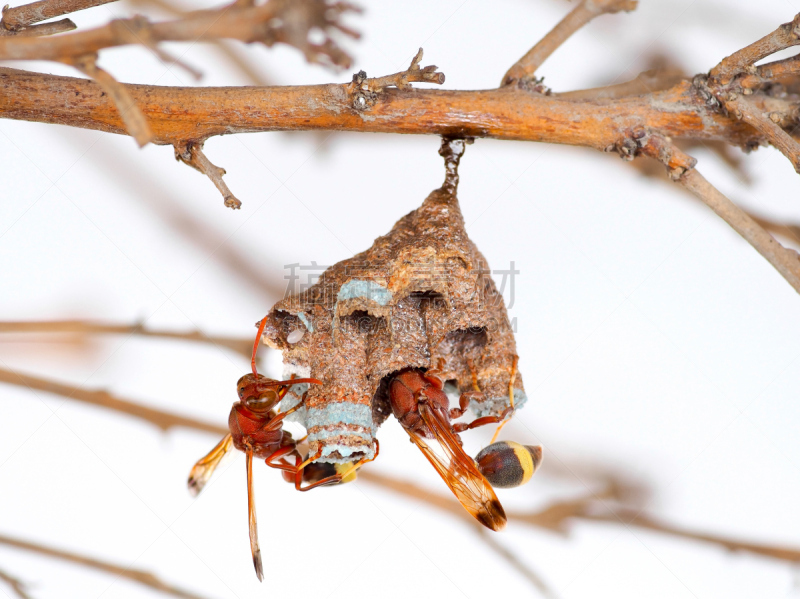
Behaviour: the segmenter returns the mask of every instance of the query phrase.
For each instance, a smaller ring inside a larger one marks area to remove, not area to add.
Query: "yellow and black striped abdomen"
[[[512,488],[527,483],[538,468],[542,459],[542,446],[527,446],[511,441],[504,441],[495,443],[486,447],[476,456],[475,461],[479,470],[494,488]]]

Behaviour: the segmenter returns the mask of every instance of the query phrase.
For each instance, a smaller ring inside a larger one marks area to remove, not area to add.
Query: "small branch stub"
[[[423,56],[423,50],[421,47],[412,60],[408,69],[394,74],[376,78],[368,78],[363,70],[353,75],[353,79],[350,85],[350,92],[353,97],[352,104],[356,110],[365,110],[375,104],[378,94],[386,88],[392,86],[402,90],[412,89],[411,82],[422,82],[433,83],[441,85],[445,80],[445,73],[438,72],[435,64],[420,68],[419,64]]]
[[[194,168],[208,177],[214,184],[223,196],[225,206],[235,210],[241,208],[242,203],[232,193],[222,178],[227,172],[223,169],[211,163],[202,151],[203,142],[184,142],[174,145],[175,158],[180,161]]]

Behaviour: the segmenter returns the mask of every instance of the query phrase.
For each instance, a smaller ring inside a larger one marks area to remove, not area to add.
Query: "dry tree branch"
[[[26,591],[26,585],[19,580],[0,570],[0,580],[4,581],[9,586],[19,599],[33,599]]]
[[[576,101],[532,94],[511,88],[475,91],[383,89],[366,111],[356,108],[358,93],[352,83],[303,86],[227,88],[206,87],[199,94],[197,88],[126,85],[153,130],[155,143],[171,145],[232,133],[297,130],[329,130],[438,135],[548,142],[589,147],[603,150],[628,134],[629,129],[643,124],[673,138],[717,140],[740,146],[757,143],[760,135],[748,125],[708,108],[687,80],[669,89],[650,94],[610,100]],[[0,117],[61,124],[121,134],[127,132],[116,110],[108,106],[99,86],[88,80],[0,68]],[[753,101],[767,107],[768,97],[754,94]]]
[[[780,81],[786,78],[795,78],[800,72],[800,55],[796,55],[785,59],[769,63],[756,67],[756,74],[758,83],[771,80],[774,81]],[[753,87],[752,84],[748,86],[748,78],[744,77],[741,84],[746,87]]]
[[[507,71],[503,78],[501,86],[516,84],[524,86],[535,79],[535,72],[554,51],[559,47],[574,33],[596,17],[600,15],[634,10],[638,4],[638,0],[583,0],[569,14],[550,31]]]
[[[510,550],[499,542],[498,535],[494,534],[484,527],[472,524],[472,528],[478,535],[483,543],[500,556],[503,560],[523,577],[545,597],[549,599],[554,599],[559,596],[554,590],[550,588],[541,576],[532,569],[530,565],[525,562],[517,551]]]
[[[66,320],[62,321],[0,321],[0,334],[7,333],[45,333],[52,334],[75,333],[83,335],[100,334],[110,334],[137,335],[147,337],[207,343],[212,345],[224,347],[236,352],[249,360],[252,352],[252,339],[230,337],[210,336],[198,331],[179,332],[152,330],[141,324],[127,325],[117,325],[78,320]]]
[[[72,65],[95,79],[116,105],[127,130],[141,146],[151,140],[149,128],[140,110],[131,101],[124,88],[109,75],[96,66],[97,52],[105,48],[134,44],[144,45],[166,59],[172,60],[156,47],[162,41],[201,41],[225,38],[238,39],[249,43],[258,41],[268,46],[284,42],[301,50],[309,62],[327,63],[333,66],[347,67],[350,63],[350,57],[338,47],[329,34],[334,29],[352,37],[359,37],[357,33],[340,23],[339,19],[343,13],[358,10],[349,4],[339,2],[331,4],[326,0],[270,0],[266,4],[259,6],[235,2],[219,9],[193,12],[177,20],[153,24],[143,17],[115,20],[107,25],[88,31],[52,38],[0,38],[0,59],[38,59],[59,61]],[[313,42],[308,36],[315,31],[322,31],[323,39],[321,43]],[[197,71],[185,65],[181,65],[195,75]]]
[[[30,375],[26,375],[10,370],[0,368],[0,382],[60,395],[66,398],[124,413],[144,420],[153,424],[165,432],[173,427],[187,427],[223,435],[229,432],[227,428],[207,423],[194,419],[147,407],[118,397],[104,390],[89,390]]]
[[[748,216],[761,227],[767,231],[776,235],[779,235],[790,241],[800,244],[800,223],[788,223],[775,221],[762,216],[757,215],[747,211]]]
[[[800,244],[800,223],[784,222],[773,220],[745,210],[745,214],[766,231],[774,235],[778,235],[789,241]],[[720,159],[736,172],[738,177],[744,182],[749,182],[747,175],[741,171],[741,162],[738,157],[730,153],[730,147],[719,142],[703,142],[702,147],[717,154]],[[654,161],[635,161],[631,163],[643,176],[673,182],[666,170]],[[681,186],[693,200],[699,199],[687,187]]]
[[[737,75],[748,69],[758,61],[786,48],[800,44],[800,13],[791,22],[783,24],[770,34],[725,58],[708,73],[710,78],[718,81],[723,85],[728,83]]]
[[[638,146],[632,150],[630,155],[634,155],[638,151],[661,162],[666,166],[671,179],[679,183],[707,205],[770,262],[795,290],[800,294],[800,254],[781,245],[745,212],[715,188],[694,168],[697,161],[684,153],[672,143],[658,136],[651,136],[642,131],[640,133]]]
[[[201,75],[197,70],[170,57],[157,46],[160,41],[192,41],[205,40],[218,41],[222,38],[238,39],[247,42],[259,41],[268,46],[281,42],[299,48],[310,62],[327,62],[334,66],[348,67],[351,59],[333,41],[329,32],[336,30],[352,37],[359,36],[339,21],[343,13],[358,9],[343,2],[330,3],[326,0],[271,0],[260,7],[251,2],[235,2],[219,9],[186,13],[181,18],[163,23],[152,24],[144,17],[116,20],[103,27],[46,41],[42,44],[0,44],[0,56],[6,59],[32,57],[63,62],[73,66],[96,81],[112,101],[127,132],[142,146],[154,139],[147,120],[126,88],[97,66],[97,52],[104,48],[130,44],[141,44],[156,53],[162,60],[179,64],[197,78]],[[212,164],[202,152],[203,139],[187,138],[173,142],[176,158],[208,176],[223,195],[225,206],[236,209],[242,204],[231,192],[223,180],[224,170]],[[421,57],[421,51],[407,72],[398,74],[383,84],[407,88],[408,82],[429,80],[436,76],[428,67],[420,69],[417,63]],[[323,32],[323,42],[314,42],[308,37],[315,31]],[[91,4],[84,0],[76,0],[72,4]],[[371,82],[379,91],[382,81]],[[65,0],[52,0],[58,4],[71,4]],[[57,10],[67,10],[63,5]]]
[[[269,46],[279,43],[291,45],[303,52],[308,61],[346,68],[350,66],[350,57],[338,47],[330,36],[332,29],[357,39],[358,34],[338,21],[343,13],[358,11],[354,6],[340,2],[330,3],[326,0],[269,0],[266,4],[255,6],[243,6],[235,3],[216,9],[197,11],[175,20],[157,23],[152,23],[143,17],[115,20],[106,25],[94,29],[52,38],[18,38],[0,39],[0,60],[29,59],[63,61],[67,59],[97,52],[106,48],[142,43],[145,39],[153,43],[168,41],[210,41],[224,38],[235,39],[248,43],[259,42]],[[312,42],[308,35],[317,30],[325,37],[321,43]]]
[[[0,24],[0,37],[9,36],[23,37],[28,36],[39,36],[52,35],[69,31],[76,29],[77,27],[71,19],[64,19],[58,21],[34,25],[17,30],[11,30],[7,29]]]
[[[721,217],[775,267],[796,291],[800,292],[800,254],[793,250],[784,247],[779,243],[760,226],[746,213],[715,188],[697,171],[692,169],[679,178],[678,182],[709,206],[715,213]]]
[[[731,92],[724,101],[724,106],[728,113],[749,124],[790,160],[796,171],[800,174],[800,143],[796,140],[779,125],[787,116],[775,111],[766,113],[759,109],[745,97]]]
[[[230,40],[220,40],[212,42],[218,51],[229,61],[247,77],[252,84],[262,86],[270,84],[256,69],[246,57],[238,52],[231,44]],[[146,6],[152,6],[166,12],[172,16],[183,16],[190,13],[172,4],[167,0],[129,0],[128,4],[135,7]],[[161,55],[161,51],[159,49],[159,56],[164,62],[177,63],[175,59],[171,57]],[[198,78],[199,72],[194,72],[193,77]],[[159,48],[155,44],[153,48]]]
[[[42,0],[12,8],[3,8],[3,17],[0,23],[6,30],[17,31],[45,20],[116,1],[117,0]]]
[[[727,537],[696,532],[685,528],[664,523],[655,518],[643,514],[639,511],[623,508],[615,509],[615,514],[596,514],[588,513],[581,515],[582,519],[618,524],[622,521],[629,525],[673,536],[684,539],[695,540],[721,546],[730,551],[741,551],[790,562],[800,562],[800,549],[741,541]]]
[[[141,148],[153,139],[153,135],[145,117],[136,105],[126,87],[118,82],[107,72],[97,66],[96,61],[96,54],[75,57],[65,61],[93,79],[111,99],[116,107],[128,133],[134,138]]]
[[[557,502],[538,512],[506,512],[510,519],[555,532],[565,533],[568,519],[599,520],[642,527],[676,536],[720,545],[731,550],[741,550],[789,561],[800,561],[800,550],[741,542],[733,539],[698,533],[658,522],[635,509],[615,508],[614,514],[603,513],[597,509],[606,509],[605,505],[595,505],[606,500],[619,501],[621,484],[615,480],[610,480],[604,491],[581,498]],[[226,434],[229,429],[142,406],[133,402],[121,400],[103,391],[87,391],[32,376],[22,375],[0,368],[0,381],[58,394],[68,398],[100,406],[126,415],[144,419],[165,431],[174,426],[183,426],[220,435]],[[377,485],[404,496],[416,499],[475,524],[452,497],[427,491],[410,481],[403,481],[368,470],[360,471],[358,480]],[[34,545],[0,536],[0,542],[26,548]],[[54,556],[61,557],[56,551],[46,548],[42,552],[52,551]]]
[[[404,71],[389,75],[376,78],[368,78],[363,70],[354,75],[351,88],[367,92],[377,93],[388,87],[394,87],[404,90],[411,89],[410,82],[425,82],[443,84],[445,80],[445,74],[436,71],[436,65],[430,65],[420,69],[419,64],[423,56],[423,50],[421,47],[412,60],[409,68]]]
[[[708,203],[757,248],[799,292],[795,253],[782,247],[741,210],[709,190],[710,186],[692,170],[694,163],[668,140],[720,141],[750,149],[766,142],[777,146],[800,170],[800,146],[785,129],[793,126],[799,103],[796,97],[786,97],[766,78],[755,88],[742,86],[748,76],[767,77],[768,70],[757,71],[752,62],[797,42],[799,16],[769,36],[722,61],[708,76],[699,75],[664,90],[641,94],[641,83],[621,90],[583,91],[579,98],[538,94],[514,85],[487,91],[441,91],[408,89],[410,81],[442,82],[443,76],[432,67],[419,68],[420,51],[405,72],[369,80],[362,71],[349,84],[258,88],[175,88],[148,86],[125,86],[151,127],[154,143],[175,145],[178,157],[211,177],[231,207],[239,205],[221,179],[222,170],[213,165],[198,151],[208,137],[230,133],[283,130],[341,130],[445,135],[449,137],[488,137],[578,145],[616,152],[628,160],[641,152],[665,161],[673,176]],[[70,125],[123,134],[127,127],[93,82],[0,68],[0,116]],[[299,46],[283,23],[285,37],[253,27],[253,21],[286,7],[283,0],[272,0],[261,6],[237,2],[221,11],[202,11],[171,22],[152,25],[141,21],[138,26],[150,45],[164,39],[185,39],[189,32],[196,36],[199,23],[209,27],[204,36],[283,41],[302,47],[312,26],[345,30],[335,19],[350,6],[309,0],[296,6],[312,12],[296,18],[305,25]],[[131,42],[131,36],[119,33],[133,21],[116,21],[93,31],[47,39],[0,40],[0,58],[28,57],[64,59],[64,55]],[[633,8],[634,4],[623,0],[585,0],[518,65],[522,79],[532,75],[540,61],[590,16]],[[312,17],[320,6],[328,6],[322,26]],[[791,67],[774,68],[783,74]]]
[[[93,569],[138,583],[160,592],[184,599],[204,599],[203,597],[170,585],[151,573],[146,571],[125,567],[102,561],[75,553],[56,549],[48,546],[3,535],[0,535],[0,544],[31,552],[48,557],[63,560],[89,568]]]
[[[601,521],[618,525],[633,526],[667,534],[681,538],[700,541],[720,546],[731,551],[744,551],[791,562],[800,561],[800,549],[752,543],[715,535],[700,533],[661,522],[644,514],[638,509],[615,506],[613,513],[609,513],[606,502],[618,500],[616,486],[613,481],[604,490],[574,499],[558,501],[539,511],[523,512],[506,510],[509,520],[563,534],[567,532],[571,520]],[[449,497],[428,491],[410,481],[393,478],[368,470],[359,473],[358,479],[425,503],[453,515],[464,518],[463,510],[457,502]]]
[[[175,158],[197,170],[208,177],[214,184],[223,196],[224,205],[232,209],[241,209],[241,201],[234,196],[222,178],[227,173],[224,169],[216,166],[210,162],[202,151],[203,142],[181,142],[174,145]]]
[[[760,40],[725,58],[709,72],[708,76],[697,75],[692,82],[709,106],[726,112],[749,125],[759,133],[761,139],[773,145],[789,159],[796,171],[800,174],[800,144],[783,127],[794,127],[797,111],[796,106],[775,104],[764,106],[753,102],[754,84],[768,82],[767,73],[782,75],[793,65],[793,61],[780,61],[772,66],[766,65],[759,70],[754,63],[778,51],[800,44],[800,13],[790,22],[784,24]]]
[[[613,85],[599,87],[591,89],[570,91],[552,94],[562,99],[577,100],[592,100],[613,99],[645,94],[669,89],[684,80],[686,76],[681,69],[674,67],[660,69],[653,69],[642,72],[632,80]]]

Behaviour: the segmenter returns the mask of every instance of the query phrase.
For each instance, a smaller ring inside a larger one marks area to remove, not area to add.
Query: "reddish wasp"
[[[315,471],[304,479],[311,484],[302,487],[304,469],[321,456],[321,452],[303,461],[297,449],[297,442],[290,433],[282,429],[283,421],[287,416],[302,407],[304,402],[300,401],[293,408],[278,413],[277,406],[292,386],[303,383],[322,384],[319,380],[312,378],[298,378],[282,381],[272,380],[258,374],[255,363],[258,346],[266,323],[265,319],[261,322],[254,346],[251,363],[252,373],[244,375],[237,383],[238,401],[233,404],[229,417],[230,432],[204,457],[197,462],[192,469],[188,481],[189,490],[195,496],[201,491],[222,459],[234,447],[246,454],[248,499],[249,533],[253,563],[259,580],[263,580],[263,569],[258,541],[252,477],[253,457],[264,459],[269,466],[280,469],[292,477],[297,490],[306,491],[316,487],[348,480],[361,463],[350,466],[348,470],[336,469],[331,475],[321,476]],[[295,458],[294,465],[287,462],[290,455]]]
[[[449,409],[449,400],[443,389],[443,383],[434,370],[426,371],[416,368],[407,368],[396,373],[389,382],[388,393],[393,413],[414,442],[437,471],[465,509],[480,522],[492,530],[500,530],[506,525],[506,515],[490,484],[477,467],[473,459],[463,451],[458,433],[465,430],[486,424],[500,422],[507,414],[497,417],[491,416],[478,419],[470,423],[451,424],[450,420],[463,415],[474,392],[466,392],[460,397],[459,408]],[[425,438],[432,438],[439,442],[443,453],[442,457],[426,443]]]

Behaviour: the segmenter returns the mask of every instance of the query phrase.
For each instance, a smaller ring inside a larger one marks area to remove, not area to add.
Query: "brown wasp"
[[[501,422],[507,414],[480,418],[470,423],[459,423],[451,424],[450,420],[461,417],[466,410],[473,392],[467,392],[461,395],[458,408],[449,409],[449,400],[443,389],[443,383],[434,370],[425,371],[418,368],[406,368],[393,375],[388,387],[388,393],[393,413],[414,442],[437,471],[465,509],[480,522],[492,530],[501,530],[506,524],[506,515],[490,484],[477,467],[473,459],[464,452],[458,433],[485,424]],[[432,438],[439,442],[443,453],[442,457],[426,443],[425,438]]]
[[[305,397],[293,407],[283,412],[278,412],[277,406],[292,386],[303,383],[322,384],[319,380],[312,378],[298,378],[282,381],[273,380],[258,374],[255,363],[258,346],[266,323],[265,318],[260,325],[254,346],[251,362],[252,372],[241,377],[237,383],[238,401],[233,404],[229,417],[230,432],[204,457],[195,464],[189,475],[188,486],[191,493],[196,496],[206,484],[224,456],[234,447],[246,454],[249,530],[251,550],[254,566],[259,580],[263,580],[263,569],[258,541],[252,477],[253,458],[265,459],[267,465],[283,470],[293,481],[297,490],[306,491],[316,487],[348,480],[361,463],[349,466],[347,470],[335,469],[330,475],[322,476],[316,471],[303,478],[305,467],[320,457],[320,453],[303,460],[297,450],[297,442],[289,432],[282,429],[283,419],[303,406]],[[295,464],[287,462],[290,456],[294,456]],[[303,487],[304,480],[310,483]]]

